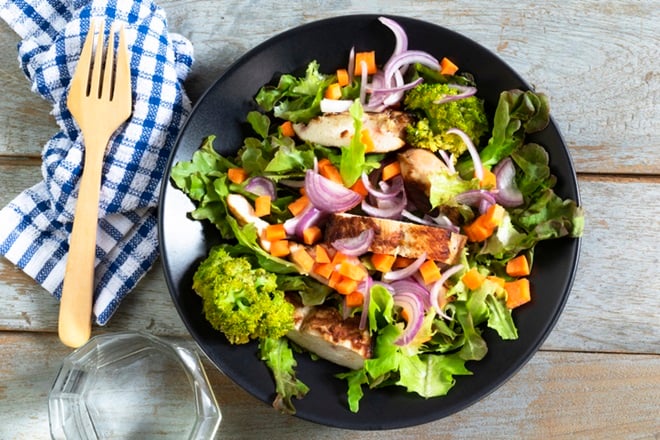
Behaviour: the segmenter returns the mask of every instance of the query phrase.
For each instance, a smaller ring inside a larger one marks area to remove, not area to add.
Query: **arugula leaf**
[[[281,76],[277,87],[265,86],[260,89],[255,98],[256,102],[266,111],[273,111],[274,116],[294,122],[307,122],[320,113],[320,103],[323,97],[324,90],[335,80],[335,76],[322,74],[319,70],[319,63],[311,60],[306,69],[305,76],[300,78],[290,74],[285,74]]]
[[[282,412],[288,414],[295,414],[295,408],[292,401],[293,398],[301,399],[308,393],[309,387],[296,377],[295,370],[297,363],[289,346],[286,338],[273,339],[273,337],[259,340],[259,347],[261,359],[265,362],[272,372],[276,387],[276,397],[273,403],[273,407]]]

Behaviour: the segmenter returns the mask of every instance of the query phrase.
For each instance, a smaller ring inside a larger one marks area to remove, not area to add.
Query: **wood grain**
[[[460,32],[494,52],[515,69],[530,83],[550,96],[553,115],[565,137],[579,172],[645,174],[660,172],[660,157],[654,148],[660,143],[660,11],[656,1],[618,2],[613,1],[543,2],[524,1],[495,8],[480,2],[445,1],[440,9],[434,2],[386,2],[380,5],[354,1],[336,1],[316,2],[312,8],[306,3],[284,3],[271,0],[260,2],[258,8],[270,14],[254,14],[255,2],[217,2],[213,0],[160,1],[167,12],[171,31],[180,33],[190,39],[195,49],[196,61],[185,87],[192,98],[197,99],[216,78],[244,53],[277,33],[304,23],[343,14],[362,13],[385,13],[423,19]],[[34,94],[26,93],[29,86],[16,61],[17,38],[3,21],[0,25],[0,75],[5,93],[0,107],[4,129],[0,137],[0,154],[23,154],[38,155],[43,144],[58,129],[49,115],[50,105]],[[200,23],[199,16],[208,17]],[[26,124],[34,129],[25,131]]]
[[[467,409],[448,418],[416,427],[386,431],[388,438],[408,439],[431,438],[455,439],[476,438],[486,431],[489,438],[542,438],[565,439],[581,438],[620,439],[624,438],[653,439],[660,433],[660,421],[653,405],[660,399],[660,356],[611,354],[588,354],[540,352],[513,378],[489,396]],[[48,423],[47,396],[63,357],[71,351],[58,343],[56,335],[24,333],[2,333],[0,337],[0,376],[12,374],[12,381],[0,383],[0,438],[15,439],[48,439],[45,429]],[[205,362],[205,367],[223,414],[219,439],[249,439],[280,438],[277,433],[286,433],[286,438],[345,439],[382,439],[382,432],[358,432],[322,426],[277,413],[269,405],[256,400],[234,384],[218,370]],[[168,338],[193,350],[194,346],[188,339]]]
[[[276,413],[268,404],[258,402],[206,361],[207,372],[223,410],[220,438],[409,439],[428,438],[659,439],[660,363],[660,282],[657,276],[660,257],[657,245],[660,234],[660,104],[660,8],[657,0],[621,1],[614,0],[522,1],[512,3],[454,0],[441,2],[402,0],[367,1],[335,0],[307,2],[188,0],[158,0],[168,14],[169,30],[187,36],[195,47],[195,64],[185,86],[194,101],[241,55],[280,32],[310,21],[346,14],[367,13],[402,15],[422,19],[460,32],[497,54],[539,91],[549,94],[553,115],[562,132],[578,172],[586,224],[577,276],[564,312],[540,351],[509,382],[480,402],[444,420],[412,428],[382,432],[356,432],[321,426]],[[47,439],[48,435],[47,395],[63,357],[71,351],[56,339],[58,301],[5,259],[0,257],[0,439]],[[40,156],[44,144],[59,130],[50,113],[51,105],[33,92],[17,61],[18,36],[0,20],[0,128],[0,208],[41,179]],[[94,327],[94,334],[126,330],[144,330],[195,348],[172,304],[159,262],[127,297],[107,327]]]
[[[636,268],[636,273],[656,273],[659,262],[655,245],[660,234],[660,223],[646,220],[660,217],[659,183],[654,179],[615,179],[590,177],[579,180],[582,199],[587,218],[577,276],[565,310],[544,348],[554,350],[596,351],[646,353],[660,353],[660,330],[656,324],[660,315],[660,280],[656,277],[632,276],[630,268]],[[0,328],[9,330],[50,331],[56,328],[56,306],[47,293],[5,259],[0,258],[0,291],[7,292],[0,299]],[[186,334],[179,317],[173,309],[161,268],[158,264],[140,284],[136,292],[130,293],[111,322],[110,327],[148,330],[160,334],[182,335]],[[0,183],[8,185],[26,171],[17,167],[0,168]],[[630,327],[645,328],[646,337],[640,338],[637,332],[631,332]],[[624,284],[626,292],[644,292],[625,296],[618,291]],[[611,197],[619,193],[627,197]]]

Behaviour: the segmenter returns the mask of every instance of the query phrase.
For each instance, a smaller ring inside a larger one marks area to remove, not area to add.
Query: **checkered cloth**
[[[107,33],[113,21],[124,23],[130,52],[134,107],[131,119],[114,134],[107,149],[103,172],[97,238],[94,303],[93,312],[99,325],[105,325],[125,296],[152,266],[158,254],[157,219],[156,209],[160,184],[169,154],[179,130],[190,111],[190,103],[182,86],[192,64],[192,46],[185,38],[168,32],[165,13],[150,0],[0,0],[0,15],[22,39],[18,47],[20,64],[34,91],[53,104],[52,113],[61,130],[48,141],[43,150],[42,181],[19,195],[0,211],[0,252],[55,296],[60,297],[68,250],[68,243],[81,173],[84,147],[78,127],[66,107],[67,91],[92,17],[105,17]]]

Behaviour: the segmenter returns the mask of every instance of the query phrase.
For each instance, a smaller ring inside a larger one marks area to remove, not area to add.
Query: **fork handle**
[[[82,346],[91,336],[92,306],[94,291],[95,252],[97,232],[101,177],[104,153],[108,140],[93,136],[88,139],[82,134],[85,141],[85,153],[83,173],[81,177],[72,230],[69,241],[69,248],[59,310],[58,333],[61,341],[66,345],[72,347]]]

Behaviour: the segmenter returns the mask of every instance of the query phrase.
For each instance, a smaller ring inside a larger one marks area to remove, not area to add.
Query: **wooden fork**
[[[130,68],[123,27],[119,28],[119,43],[115,60],[114,42],[117,31],[114,25],[110,32],[104,61],[104,26],[102,20],[98,24],[92,20],[72,81],[67,102],[68,108],[81,129],[84,142],[84,161],[72,231],[69,241],[69,250],[60,304],[58,331],[61,340],[66,346],[77,347],[85,343],[91,335],[92,307],[94,287],[95,254],[102,166],[106,147],[112,134],[132,113]],[[98,33],[94,50],[95,33]]]

